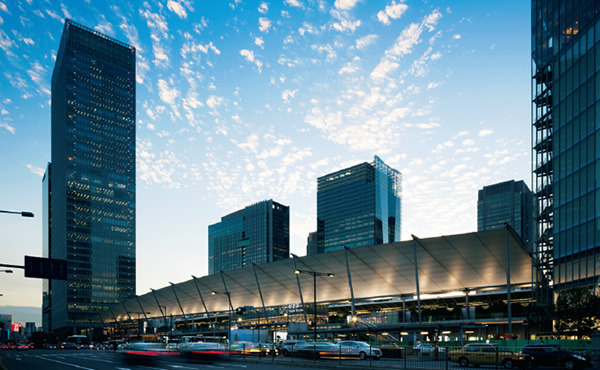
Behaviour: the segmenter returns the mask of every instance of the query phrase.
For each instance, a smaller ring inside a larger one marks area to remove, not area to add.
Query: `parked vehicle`
[[[340,347],[337,345],[330,342],[312,342],[298,347],[298,351],[297,352],[298,356],[309,358],[326,359],[334,359],[340,358]]]
[[[382,352],[382,357],[389,358],[401,358],[402,356],[403,347],[398,346],[396,343],[391,343],[389,344],[385,344],[378,347]]]
[[[568,351],[562,348],[558,345],[542,344],[531,344],[523,347],[522,352],[531,356],[532,358],[532,367],[538,367],[543,366],[556,367],[560,366],[560,368],[566,369],[587,368],[592,367],[592,363],[591,359]]]
[[[382,352],[379,348],[371,347],[368,343],[360,341],[341,341],[336,343],[340,348],[340,352],[342,356],[358,357],[362,360],[369,358],[377,360],[382,356]]]
[[[481,343],[468,344],[458,350],[449,351],[448,356],[449,360],[456,362],[461,366],[466,367],[472,364],[477,367],[480,365],[500,365],[507,369],[511,369],[515,367],[525,367],[529,364],[530,357],[521,353],[516,353],[505,347],[499,346],[495,344]]]
[[[280,346],[281,352],[284,356],[289,356],[290,354],[298,352],[300,348],[304,347],[305,346],[309,344],[305,341],[299,340],[286,340],[282,342]]]

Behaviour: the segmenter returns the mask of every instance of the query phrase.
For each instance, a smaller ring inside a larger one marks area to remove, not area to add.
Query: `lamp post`
[[[31,212],[27,211],[16,211],[4,210],[0,210],[0,213],[15,214],[19,214],[23,217],[33,218],[34,216],[35,215]]]
[[[299,270],[297,269],[293,272],[298,275],[299,274],[305,273],[313,276],[314,298],[314,319],[313,323],[314,327],[314,341],[317,342],[317,303],[316,276],[326,276],[331,278],[336,275],[332,273],[318,272],[309,270]]]

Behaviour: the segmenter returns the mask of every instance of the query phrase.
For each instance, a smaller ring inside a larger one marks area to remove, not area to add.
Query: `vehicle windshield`
[[[367,347],[371,346],[367,343],[365,342],[356,342],[359,346]]]
[[[499,346],[497,347],[499,352],[507,352],[512,353],[514,352],[506,347],[502,346]]]

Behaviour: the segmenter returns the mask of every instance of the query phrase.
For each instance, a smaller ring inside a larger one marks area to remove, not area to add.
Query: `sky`
[[[526,1],[356,0],[199,1],[181,0],[127,2],[110,0],[87,1],[0,0],[0,210],[33,211],[35,219],[0,213],[0,264],[23,265],[24,255],[42,256],[42,177],[50,156],[50,83],[65,17],[136,47],[137,294],[208,274],[208,227],[225,215],[266,198],[290,206],[290,252],[305,256],[307,234],[316,230],[316,177],[363,162],[372,162],[374,154],[402,173],[401,240],[477,231],[477,191],[487,185],[514,179],[531,184],[530,63],[530,3]],[[41,306],[41,280],[25,278],[19,269],[10,274],[0,273],[0,307]]]

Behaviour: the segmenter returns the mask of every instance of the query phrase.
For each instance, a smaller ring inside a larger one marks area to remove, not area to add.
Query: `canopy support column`
[[[206,305],[198,285],[197,280],[198,278],[193,275],[192,275],[196,288],[206,313],[208,322],[210,323],[210,317],[209,312]],[[214,324],[212,325],[213,333],[213,338],[215,335],[215,328],[217,324],[217,316],[215,312],[214,319]]]
[[[353,287],[351,277],[351,272],[350,270],[348,257],[349,247],[348,247],[344,245],[345,256],[347,272],[348,279],[351,296],[351,302],[352,318],[353,322],[356,318],[355,300],[354,298]]]
[[[175,288],[175,284],[171,282],[169,282],[171,286],[176,299],[178,303],[180,309],[184,318],[185,324],[189,331],[190,329],[190,327],[188,322],[187,317],[178,298]]]
[[[421,304],[420,291],[419,284],[418,265],[416,249],[416,242],[418,239],[415,235],[411,234],[411,236],[413,239],[413,253],[414,257],[415,275],[416,287],[417,295],[418,307],[419,323],[422,323]]]
[[[296,278],[302,307],[305,322],[308,326],[308,319],[306,311],[306,308],[303,300],[303,296],[299,279],[299,275],[297,274],[296,273]],[[293,256],[294,265],[294,269],[297,270],[296,260],[298,256],[294,254],[290,254]]]

